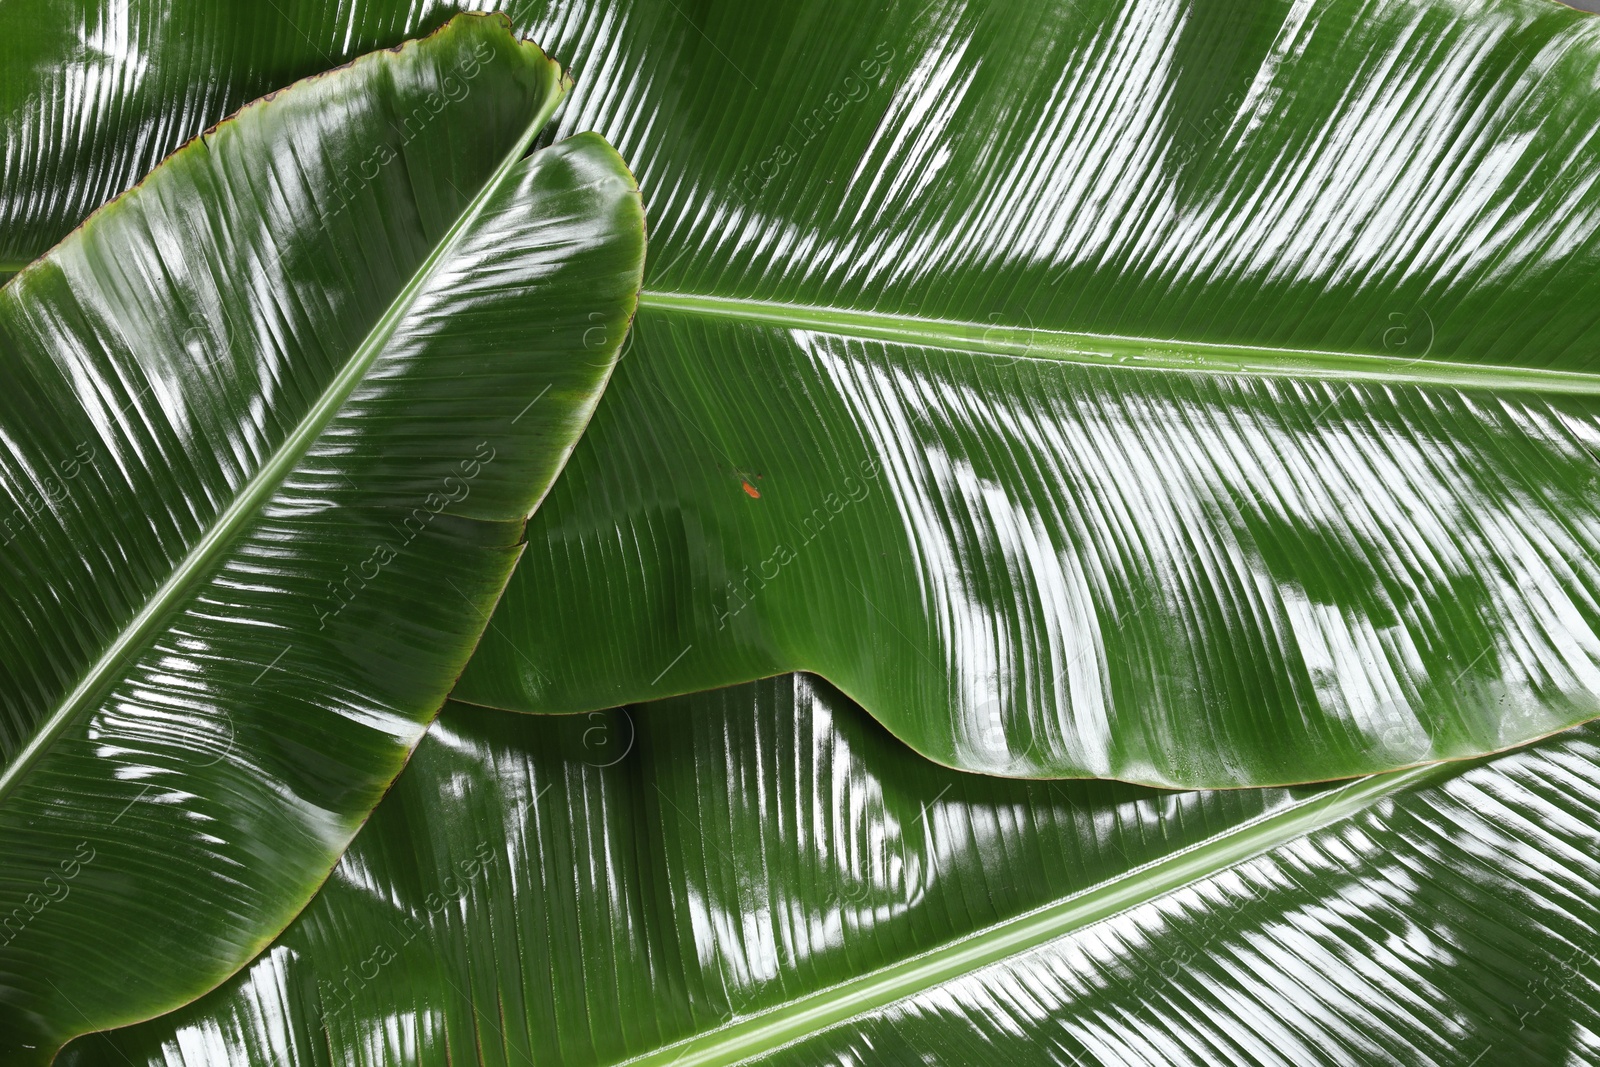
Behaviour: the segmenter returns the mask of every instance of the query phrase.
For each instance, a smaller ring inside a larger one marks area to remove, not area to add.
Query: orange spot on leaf
[[[742,485],[744,492],[753,499],[759,499],[761,495],[757,489],[746,480]]]

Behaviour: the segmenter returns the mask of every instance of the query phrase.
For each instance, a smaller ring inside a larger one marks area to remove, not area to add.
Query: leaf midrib
[[[1429,385],[1496,392],[1519,391],[1549,394],[1600,395],[1600,374],[1398,357],[1390,355],[1211,343],[1037,329],[1025,326],[974,323],[827,307],[687,293],[643,291],[638,299],[640,308],[927,347],[948,349],[1016,360],[1055,362],[1114,369]]]
[[[1207,840],[1131,870],[1034,911],[1001,922],[902,961],[617,1064],[621,1067],[730,1067],[1028,951],[1235,866],[1333,824],[1354,817],[1394,794],[1454,772],[1458,765],[1445,762],[1362,778],[1283,810],[1253,820]]]
[[[82,711],[91,705],[116,678],[125,654],[141,649],[174,609],[233,543],[329,424],[370,368],[437,269],[454,250],[551,117],[563,94],[560,81],[481,189],[387,307],[322,395],[258,471],[242,486],[232,505],[222,512],[165,581],[39,727],[29,742],[0,773],[0,803]]]

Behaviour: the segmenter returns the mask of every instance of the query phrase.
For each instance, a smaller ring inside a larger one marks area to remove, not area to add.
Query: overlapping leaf
[[[659,234],[638,339],[640,357],[533,537],[534,548],[459,695],[521,710],[582,710],[802,668],[828,675],[922,752],[956,766],[1007,774],[1098,775],[1177,785],[1261,784],[1347,775],[1498,750],[1600,712],[1595,563],[1595,224],[1596,32],[1588,18],[1540,0],[1199,4],[1135,2],[777,6],[620,1],[515,5],[515,18],[585,73],[562,128],[602,130],[641,168]],[[399,10],[378,5],[349,21],[292,6],[281,13],[309,53],[388,31]],[[181,52],[160,61],[232,87],[261,75],[218,45],[203,61]],[[215,13],[197,21],[206,40],[228,40]],[[170,102],[157,110],[179,124],[200,106]]]
[[[451,704],[317,900],[268,953],[226,987],[168,1019],[68,1048],[70,1067],[319,1064],[968,1064],[1434,1064],[1586,1062],[1596,1052],[1597,906],[1589,889],[1600,872],[1600,752],[1591,729],[1474,767],[1421,769],[1320,790],[1167,794],[1114,783],[1027,783],[959,774],[915,758],[833,688],[797,675],[621,712],[524,718]]]
[[[633,351],[611,400],[531,535],[534,547],[456,694],[477,704],[573,711],[801,668],[826,674],[920,751],[952,765],[1005,774],[1096,775],[1175,785],[1261,784],[1340,776],[1498,749],[1591,717],[1600,709],[1596,319],[1597,23],[1549,3],[1018,3],[788,6],[758,16],[713,3],[677,14],[640,1],[582,25],[585,46],[562,46],[604,71],[562,121],[609,132],[641,169],[658,238]]]
[[[618,155],[593,134],[525,155],[566,87],[559,67],[497,19],[471,18],[253,105],[183,150],[0,291],[0,483],[7,512],[0,646],[0,1060],[44,1063],[73,1034],[145,1018],[197,997],[255,955],[306,903],[401,767],[468,657],[520,551],[525,519],[561,467],[600,396],[635,300],[644,251],[640,199]]]
[[[605,130],[641,165],[659,240],[633,358],[537,528],[524,597],[559,624],[509,602],[461,696],[526,709],[581,709],[804,666],[831,675],[894,730],[943,760],[1006,773],[1110,773],[1162,782],[1262,782],[1366,770],[1507,745],[1594,713],[1593,24],[1543,2],[784,4],[620,2],[517,4],[514,16],[583,75],[560,128]],[[460,708],[302,922],[225,991],[171,1018],[77,1051],[79,1062],[437,1061],[672,1062],[1582,1062],[1594,1058],[1596,749],[1585,731],[1472,768],[1409,772],[1312,795],[1276,792],[1171,798],[1118,785],[981,784],[887,755],[803,793],[760,769],[831,760],[848,706],[823,686],[828,730],[782,727],[728,693],[673,704],[653,740],[676,757],[635,782],[571,746],[625,735],[627,719],[505,720]],[[423,15],[400,5],[284,5],[260,52],[198,62],[226,90]],[[1126,874],[1098,850],[1110,838],[1156,865]],[[205,109],[153,104],[168,133]],[[183,71],[188,60],[152,47],[144,70]],[[843,730],[857,749],[894,747],[861,724]],[[1075,824],[1038,791],[1068,789]],[[1053,870],[1048,835],[1079,864]],[[1165,803],[1195,820],[1146,822]],[[934,872],[913,901],[910,870]],[[82,130],[119,127],[105,109]]]

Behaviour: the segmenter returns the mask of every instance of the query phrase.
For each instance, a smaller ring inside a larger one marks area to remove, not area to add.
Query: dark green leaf
[[[463,666],[520,551],[525,518],[559,470],[599,399],[635,301],[644,250],[640,198],[618,155],[594,134],[525,155],[565,88],[559,67],[496,19],[469,18],[394,53],[381,53],[257,103],[187,147],[0,291],[0,484],[6,509],[0,650],[0,1061],[43,1063],[68,1036],[165,1012],[211,988],[268,945],[311,896],[399,770]]]
[[[1098,775],[1178,785],[1262,784],[1348,775],[1502,749],[1600,712],[1596,340],[1598,32],[1592,19],[1543,0],[1291,3],[1287,0],[1011,0],[990,4],[556,0],[512,4],[516,24],[575,66],[579,85],[559,128],[601,130],[640,168],[657,237],[634,353],[572,473],[531,534],[533,547],[459,696],[522,710],[585,710],[801,668],[827,675],[923,753],[956,766],[1014,775]],[[168,49],[150,0],[115,0],[128,48],[98,53],[20,47],[53,117],[1,184],[12,218],[62,220],[139,169],[139,130],[191,130],[215,100],[409,26],[413,5],[283,3],[246,16],[217,0],[181,0],[171,9],[195,37]],[[76,0],[24,0],[0,17],[22,23]]]
[[[69,1067],[302,1065],[897,1064],[1441,1064],[1590,1062],[1597,1051],[1600,912],[1591,889],[1600,872],[1600,749],[1593,728],[1479,765],[1420,769],[1319,790],[1164,793],[1116,783],[1029,783],[967,775],[918,760],[827,684],[794,676],[626,711],[567,717],[511,716],[451,704],[320,895],[278,943],[228,986],[168,1018],[68,1049]]]
[[[532,547],[456,695],[472,702],[533,711],[584,710],[801,668],[826,675],[920,751],[951,765],[1009,775],[1094,775],[1173,785],[1235,786],[1338,777],[1501,749],[1593,717],[1600,708],[1600,422],[1600,191],[1596,191],[1600,23],[1549,3],[1049,3],[741,6],[637,0],[560,46],[587,73],[561,122],[612,136],[642,174],[656,239],[631,359],[530,536]]]

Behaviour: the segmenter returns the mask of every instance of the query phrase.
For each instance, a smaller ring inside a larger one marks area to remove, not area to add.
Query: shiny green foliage
[[[1045,0],[738,3],[733,0],[513,0],[510,21],[577,76],[535,159],[553,197],[599,189],[580,242],[594,275],[484,328],[480,392],[439,395],[558,420],[521,492],[543,492],[593,401],[631,304],[614,284],[639,250],[636,207],[595,130],[640,174],[653,240],[638,316],[608,397],[530,526],[529,547],[444,716],[310,906],[268,945],[315,882],[264,853],[255,819],[193,830],[238,870],[289,885],[274,916],[203,912],[190,984],[85,998],[97,1024],[178,1003],[254,953],[244,971],[172,1015],[69,1047],[70,1064],[1060,1064],[1560,1064],[1598,1061],[1600,754],[1592,726],[1485,759],[1600,713],[1600,270],[1600,29],[1547,0]],[[168,152],[250,97],[441,24],[463,4],[9,0],[0,11],[0,270],[26,261]],[[410,590],[339,607],[341,669],[405,690],[464,660],[482,616],[439,614],[452,553],[417,560]],[[280,823],[303,817],[293,801],[350,790],[330,846],[297,859],[327,869],[443,690],[404,710],[398,743],[319,750],[305,722],[263,716],[240,788],[261,799],[287,764],[318,781],[256,804]],[[431,161],[462,188],[417,192],[415,245],[391,235],[390,204],[318,238],[431,249],[431,220],[458,218],[507,150],[490,134],[527,110],[475,76],[423,100],[451,138]],[[601,346],[558,414],[533,380],[490,386],[488,356],[551,337]],[[270,320],[324,302],[357,340],[326,275],[295,269],[243,284]],[[158,682],[209,698],[231,677],[182,642],[161,646]],[[489,281],[418,302],[439,330],[490,314]],[[406,183],[373,147],[331,160],[334,189]],[[222,424],[245,482],[270,448],[272,419]],[[548,278],[504,232],[485,230],[479,249]],[[440,454],[419,444],[386,451],[395,480]],[[48,963],[99,990],[109,979],[66,949]],[[192,418],[159,442],[182,460],[204,434]],[[173,734],[232,737],[185,704]],[[1172,787],[977,777],[952,768],[1034,778],[1098,776]],[[93,460],[67,448],[48,461],[69,482]],[[417,638],[377,671],[373,641]],[[430,121],[410,102],[387,115],[391,129]],[[204,805],[169,791],[172,822]],[[170,935],[184,909],[141,920]],[[230,506],[228,478],[197,508]],[[482,610],[494,593],[451,577]],[[36,551],[26,568],[79,567]],[[139,410],[170,419],[170,391]]]
[[[643,257],[641,200],[617,153],[593,134],[525,155],[566,87],[559,67],[497,20],[474,17],[393,53],[382,53],[253,105],[182,151],[0,290],[0,479],[12,515],[0,561],[7,593],[0,612],[0,1062],[47,1062],[55,1045],[79,1032],[143,1019],[194,998],[249,960],[304,906],[402,766],[469,656],[520,552],[526,517],[558,472],[598,401],[635,301]]]
[[[1600,39],[1592,19],[1547,3],[1216,3],[786,4],[757,16],[729,3],[684,10],[636,0],[612,29],[561,47],[604,79],[579,87],[561,122],[608,133],[641,173],[655,237],[635,337],[606,404],[530,533],[531,548],[456,694],[475,703],[532,711],[584,710],[801,669],[824,674],[919,751],[942,763],[996,774],[1097,776],[1176,786],[1243,786],[1329,779],[1508,748],[1600,713],[1600,373],[1600,193],[1594,185]]]
[[[893,1064],[1465,1064],[1489,1049],[1489,1062],[1582,1063],[1596,1055],[1600,852],[1600,751],[1592,728],[1483,764],[1429,768],[1326,789],[1166,793],[1112,782],[1017,782],[950,771],[917,758],[827,683],[790,677],[584,717],[511,716],[451,703],[319,897],[276,945],[227,986],[169,1018],[69,1048],[65,1067],[268,1067],[275,1064],[560,1065]]]
[[[528,711],[589,710],[802,668],[828,676],[922,753],[952,766],[1010,775],[1107,776],[1173,786],[1242,786],[1325,779],[1501,750],[1600,713],[1600,529],[1595,512],[1596,316],[1595,76],[1600,47],[1590,18],[1546,1],[1291,4],[1285,0],[835,4],[549,0],[509,5],[514,23],[580,73],[554,133],[599,130],[642,175],[654,238],[635,347],[577,464],[530,534],[532,549],[458,694],[469,701]],[[210,120],[215,103],[443,18],[384,3],[353,10],[303,2],[241,17],[209,0],[176,0],[194,39],[168,51],[148,5],[122,0],[123,32],[142,42],[150,64],[67,51],[71,70],[138,76],[124,110],[88,109],[70,119],[5,202],[30,220],[60,214],[94,181],[137,170],[139,115],[173,138]],[[11,9],[25,43],[27,10],[77,10],[77,0],[27,0]],[[211,96],[172,90],[200,69]]]

